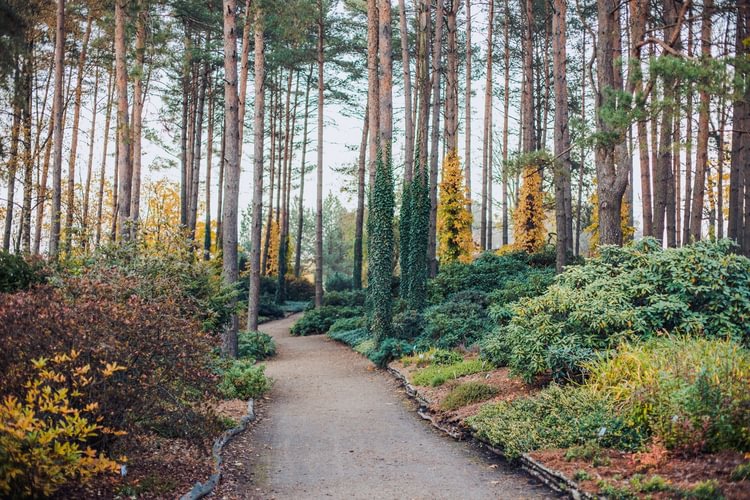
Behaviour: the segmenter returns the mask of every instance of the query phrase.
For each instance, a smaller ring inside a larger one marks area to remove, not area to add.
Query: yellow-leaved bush
[[[475,245],[472,234],[472,213],[467,209],[468,203],[468,198],[456,150],[455,149],[448,152],[443,165],[442,180],[440,184],[440,198],[438,206],[437,227],[439,245],[438,254],[441,264],[445,264],[457,261],[470,264]]]
[[[115,473],[121,468],[117,462],[95,451],[90,445],[93,439],[106,434],[117,435],[123,433],[101,426],[101,417],[96,414],[100,406],[85,396],[94,390],[92,371],[96,369],[106,378],[125,368],[114,363],[106,363],[98,369],[79,361],[79,353],[74,350],[68,353],[58,354],[49,359],[40,358],[33,361],[34,377],[25,384],[23,399],[8,394],[0,403],[0,496],[15,498],[37,498],[51,495],[73,479],[82,485],[94,476],[104,472]]]
[[[538,251],[544,246],[545,238],[542,180],[540,169],[536,166],[523,167],[522,176],[523,181],[518,198],[518,205],[513,213],[514,229],[514,249],[532,253]]]

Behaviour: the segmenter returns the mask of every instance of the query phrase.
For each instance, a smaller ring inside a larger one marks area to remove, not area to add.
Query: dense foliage
[[[246,400],[252,398],[258,398],[267,392],[271,387],[271,381],[265,375],[265,365],[257,364],[251,359],[239,359],[231,362],[230,366],[223,371],[222,379],[219,385],[219,389],[223,396],[230,399],[241,399]]]
[[[362,307],[350,307],[322,306],[322,307],[308,311],[305,314],[300,320],[295,323],[291,330],[291,334],[301,336],[325,334],[338,319],[360,316],[364,313]]]
[[[457,262],[470,263],[475,246],[472,234],[472,213],[467,208],[470,202],[464,184],[464,177],[460,167],[460,162],[456,150],[452,149],[448,153],[443,163],[442,176],[440,184],[440,196],[437,217],[437,238],[439,243],[438,254],[441,265]]]
[[[39,280],[39,269],[36,269],[21,256],[7,253],[0,250],[0,293],[7,293],[25,289]]]
[[[553,368],[573,375],[597,351],[613,348],[626,339],[647,338],[666,332],[713,337],[729,337],[747,344],[750,334],[750,260],[732,253],[730,242],[703,242],[677,249],[663,249],[655,240],[645,239],[624,248],[604,247],[599,257],[590,260],[585,265],[569,267],[546,292],[540,296],[521,300],[511,308],[511,317],[507,324],[501,325],[485,343],[484,355],[495,363],[510,366],[513,372],[529,380]]]
[[[266,333],[255,331],[253,332],[240,332],[238,336],[238,356],[241,358],[250,358],[256,360],[263,360],[275,355],[276,351],[276,346],[272,337]]]

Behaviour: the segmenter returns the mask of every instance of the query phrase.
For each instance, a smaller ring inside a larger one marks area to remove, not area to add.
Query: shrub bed
[[[357,317],[363,315],[363,309],[360,307],[350,307],[322,306],[322,307],[307,311],[301,319],[295,323],[291,330],[291,335],[305,336],[310,335],[325,334],[336,321],[343,318]]]

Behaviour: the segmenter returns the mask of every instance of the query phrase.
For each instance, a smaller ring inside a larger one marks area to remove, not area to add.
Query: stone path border
[[[429,409],[431,402],[418,392],[417,388],[410,384],[406,376],[396,369],[389,366],[387,370],[402,386],[409,397],[416,402],[418,406],[417,413],[439,430],[457,440],[471,439],[505,460],[507,459],[504,453],[480,437],[457,426],[442,424]],[[575,500],[593,500],[595,497],[580,489],[576,482],[567,477],[561,472],[546,467],[527,454],[523,454],[519,459],[522,469],[545,484],[554,491],[564,494]]]
[[[254,421],[256,417],[254,409],[254,399],[249,399],[247,409],[247,414],[240,420],[239,425],[223,433],[214,443],[212,450],[213,459],[214,463],[213,472],[209,478],[205,483],[196,482],[189,492],[181,496],[179,500],[197,500],[204,497],[213,491],[218,484],[221,477],[221,467],[223,461],[221,455],[222,450],[227,443],[235,436],[246,429],[250,423]]]

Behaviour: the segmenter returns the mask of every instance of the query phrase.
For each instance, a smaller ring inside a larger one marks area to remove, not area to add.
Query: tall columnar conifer
[[[430,207],[427,163],[426,160],[415,168],[410,190],[410,212],[411,222],[409,226],[410,236],[409,240],[408,269],[408,291],[406,299],[410,309],[419,311],[423,309],[426,303],[428,266],[427,255]],[[420,157],[418,150],[416,157]]]
[[[539,250],[544,244],[544,219],[542,185],[542,176],[538,166],[528,166],[523,169],[522,175],[523,183],[519,194],[517,207],[513,214],[514,224],[514,246],[518,249],[531,253]]]
[[[457,261],[467,263],[471,261],[474,245],[471,228],[473,216],[468,208],[468,195],[464,182],[456,149],[451,149],[448,153],[443,164],[442,180],[440,184],[440,195],[437,225],[439,246],[438,253],[441,265]]]

